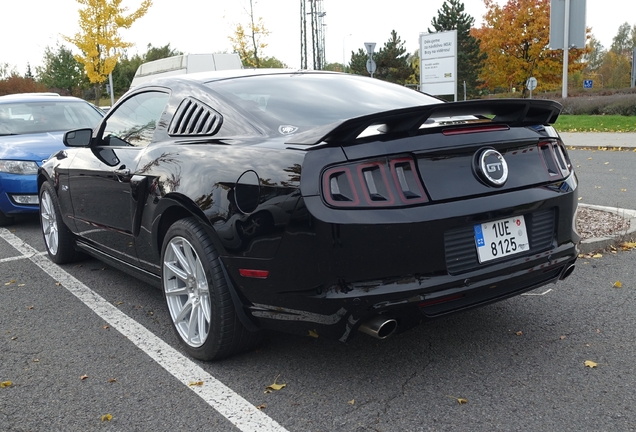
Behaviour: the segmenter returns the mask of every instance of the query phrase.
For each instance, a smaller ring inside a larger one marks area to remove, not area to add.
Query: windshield
[[[285,74],[253,76],[223,81],[210,82],[206,84],[219,93],[232,103],[244,109],[274,130],[285,133],[281,128],[301,131],[373,113],[408,107],[433,104],[442,102],[432,97],[408,88],[378,80],[352,75],[315,74],[305,73],[301,74]]]
[[[60,131],[83,128],[94,128],[103,116],[100,112],[87,102],[79,100],[60,100],[50,101],[18,101],[0,104],[0,135],[14,135]]]

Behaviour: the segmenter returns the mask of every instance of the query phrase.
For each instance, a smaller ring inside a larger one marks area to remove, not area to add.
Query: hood
[[[54,152],[66,148],[62,140],[65,132],[46,132],[46,133],[0,136],[0,159],[23,160],[29,160],[39,162],[49,158]]]

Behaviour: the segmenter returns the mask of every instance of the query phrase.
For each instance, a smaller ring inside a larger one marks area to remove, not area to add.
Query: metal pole
[[[112,76],[112,72],[110,73],[109,74],[109,84],[110,90],[111,108],[114,104],[114,92]]]
[[[570,9],[570,0],[565,0],[564,40],[563,53],[563,69],[562,92],[562,97],[563,99],[567,98],[568,88],[568,74],[569,52],[569,39],[568,41],[569,33]]]

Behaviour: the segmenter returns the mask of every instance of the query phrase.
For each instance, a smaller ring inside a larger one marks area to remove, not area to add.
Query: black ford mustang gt
[[[557,102],[536,100],[483,100],[447,103],[403,87],[368,78],[343,74],[276,70],[242,70],[171,77],[134,88],[114,106],[96,129],[68,131],[64,139],[67,148],[51,157],[39,171],[42,229],[49,256],[55,263],[70,263],[83,251],[162,288],[175,329],[190,355],[205,360],[221,358],[252,347],[262,328],[347,340],[357,329],[381,339],[432,318],[501,300],[569,276],[574,267],[579,237],[575,231],[577,181],[565,147],[552,126],[562,109]]]

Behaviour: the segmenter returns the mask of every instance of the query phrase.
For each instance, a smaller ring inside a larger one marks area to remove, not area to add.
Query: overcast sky
[[[135,22],[130,30],[123,30],[120,34],[124,40],[135,44],[128,54],[144,54],[149,43],[156,47],[170,43],[171,47],[186,53],[231,52],[229,36],[235,23],[246,22],[248,18],[244,8],[249,4],[249,0],[153,0],[153,5],[145,16]],[[377,42],[377,50],[389,39],[391,30],[395,29],[405,43],[409,53],[418,50],[418,34],[426,32],[444,0],[322,0],[326,26],[326,62],[348,62],[350,53],[364,47],[364,42]],[[78,3],[74,0],[0,0],[2,15],[0,26],[0,64],[7,63],[22,74],[29,62],[34,72],[36,66],[41,65],[45,47],[64,43],[59,34],[72,35],[78,31]],[[255,0],[255,16],[261,16],[271,34],[266,40],[269,45],[264,51],[264,56],[274,56],[293,68],[300,68],[300,0]],[[592,33],[607,49],[621,24],[626,21],[631,25],[636,24],[636,0],[587,0],[587,25],[592,27]],[[466,12],[475,18],[476,26],[480,26],[485,9],[482,0],[464,0]],[[142,0],[124,0],[123,4],[129,7],[130,13]],[[578,3],[584,0],[570,0]]]

